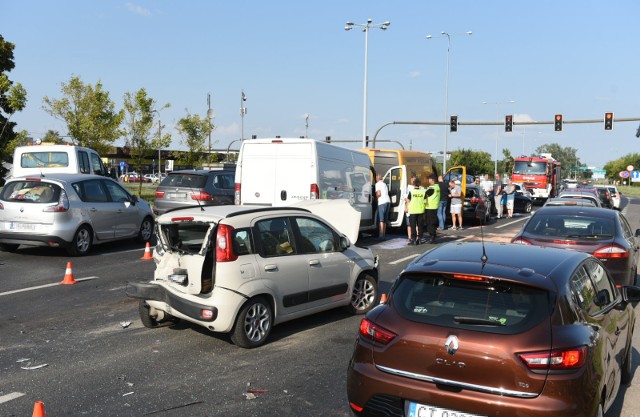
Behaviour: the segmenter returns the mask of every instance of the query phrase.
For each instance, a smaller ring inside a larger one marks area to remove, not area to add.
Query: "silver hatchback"
[[[0,193],[0,250],[13,252],[21,245],[56,247],[64,247],[71,256],[82,256],[89,253],[93,245],[120,239],[134,238],[147,243],[153,235],[154,222],[152,210],[148,203],[131,194],[112,179],[100,176],[81,174],[50,174],[42,177],[28,177],[14,178],[8,181]]]

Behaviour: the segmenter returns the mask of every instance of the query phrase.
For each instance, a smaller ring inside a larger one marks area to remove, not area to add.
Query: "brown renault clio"
[[[632,333],[636,322],[633,307],[640,299],[640,288],[629,286],[617,288],[601,262],[589,254],[559,249],[496,243],[451,243],[433,249],[420,256],[403,271],[392,286],[387,301],[369,312],[361,322],[356,344],[348,369],[347,391],[350,408],[356,416],[459,417],[601,417],[614,401],[621,383],[628,383],[632,376]]]

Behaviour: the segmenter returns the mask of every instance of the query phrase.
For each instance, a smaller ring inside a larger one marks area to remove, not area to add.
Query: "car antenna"
[[[485,221],[484,219],[480,221],[480,224],[481,240],[482,248],[482,254],[481,258],[480,258],[484,266],[486,263],[488,259],[486,252],[484,240],[483,229],[483,225]]]
[[[205,210],[200,200],[200,198],[196,198],[197,203],[201,211],[205,211]],[[194,194],[195,196],[195,191],[190,184],[189,188],[193,196]],[[195,169],[194,170],[195,172]]]

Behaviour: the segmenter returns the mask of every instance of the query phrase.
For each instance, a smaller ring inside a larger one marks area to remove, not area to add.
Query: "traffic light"
[[[505,132],[512,132],[513,128],[513,116],[511,115],[506,115],[505,118]]]
[[[610,112],[606,112],[604,116],[604,130],[613,130],[614,113]]]
[[[450,132],[457,132],[458,128],[458,116],[450,116]]]
[[[563,125],[563,118],[562,114],[556,114],[555,117],[554,121],[555,125],[555,131],[562,131]]]

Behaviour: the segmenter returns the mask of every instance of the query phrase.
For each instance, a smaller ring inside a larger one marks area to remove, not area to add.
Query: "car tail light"
[[[526,239],[522,237],[516,237],[518,238],[514,238],[511,242],[512,244],[531,245],[533,244]]]
[[[59,199],[57,204],[44,207],[42,212],[65,212],[69,210],[69,200],[68,200],[66,192],[63,190],[61,190]]]
[[[314,183],[315,184],[311,184],[310,189],[310,199],[319,199],[319,189],[318,185]]]
[[[202,191],[197,192],[199,193],[195,193],[191,195],[191,199],[199,201],[211,201],[212,199],[211,193],[210,195],[209,193]]]
[[[454,279],[458,279],[462,280],[480,282],[489,282],[489,280],[485,277],[474,275],[458,274],[454,274],[453,277]]]
[[[601,248],[595,251],[593,255],[597,258],[604,259],[608,259],[629,258],[629,252],[619,245],[612,244]]]
[[[235,183],[234,202],[235,205],[241,205],[241,183]]]
[[[351,408],[355,411],[359,413],[363,411],[364,408],[359,406],[354,403],[352,403],[350,402],[349,404]]]
[[[2,203],[0,201],[0,209],[4,209],[4,207]]]
[[[218,226],[216,238],[216,262],[228,262],[235,261],[238,257],[233,251],[231,243],[231,236],[234,230],[234,228],[228,225],[222,224]]]
[[[165,193],[164,191],[155,191],[155,198],[163,198]]]
[[[474,197],[469,200],[471,204],[472,203],[480,203],[482,200],[478,197]]]
[[[372,339],[374,342],[386,345],[392,341],[396,336],[396,334],[377,325],[365,318],[361,320],[360,329],[360,333],[363,337]]]
[[[194,219],[194,217],[190,217],[190,216],[188,217],[177,217],[171,218],[171,221],[174,222],[193,221]]]
[[[566,370],[577,369],[583,366],[586,361],[587,353],[587,346],[583,346],[575,348],[537,352],[522,353],[517,354],[529,369],[538,370],[546,369],[551,370]]]

